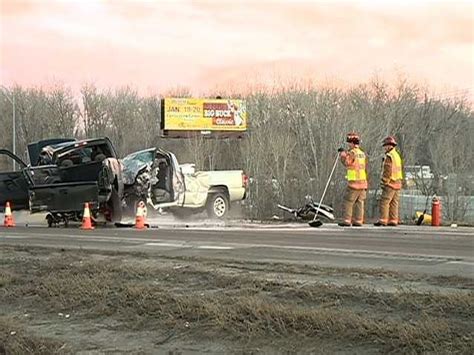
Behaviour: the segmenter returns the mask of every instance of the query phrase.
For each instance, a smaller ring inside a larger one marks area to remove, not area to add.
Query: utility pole
[[[0,86],[1,91],[8,100],[12,105],[12,150],[14,155],[16,155],[16,119],[15,114],[16,112],[15,97],[11,91],[9,89],[2,85],[3,86]],[[16,171],[16,163],[14,159],[13,162],[13,171]]]

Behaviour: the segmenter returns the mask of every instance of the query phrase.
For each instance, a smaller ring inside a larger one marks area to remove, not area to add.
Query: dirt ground
[[[188,354],[325,353],[360,354],[383,353],[473,353],[474,311],[474,279],[403,274],[378,270],[340,269],[273,263],[257,263],[196,258],[160,257],[134,253],[116,253],[3,246],[0,250],[0,354],[126,353],[141,354]]]

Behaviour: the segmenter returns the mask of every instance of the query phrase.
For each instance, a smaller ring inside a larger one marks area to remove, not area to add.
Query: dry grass
[[[451,352],[470,353],[473,348],[472,341],[474,306],[474,294],[470,292],[457,292],[445,294],[420,292],[401,288],[396,292],[379,292],[366,287],[340,286],[315,282],[304,285],[291,281],[265,279],[265,273],[271,271],[260,264],[239,269],[235,262],[218,264],[178,259],[143,260],[139,258],[89,253],[85,254],[70,252],[32,255],[26,252],[20,263],[15,257],[2,259],[3,269],[0,273],[0,302],[12,306],[35,307],[38,312],[69,312],[84,320],[111,317],[121,322],[120,329],[134,331],[165,327],[199,337],[224,337],[237,341],[263,341],[262,339],[284,339],[297,349],[308,339],[329,339],[337,342],[375,346],[381,351],[426,352]],[[331,270],[315,269],[309,272],[330,275]],[[298,274],[301,270],[294,266],[285,272]],[[333,270],[336,275],[344,272],[340,270]],[[276,270],[270,265],[272,274]]]
[[[70,351],[65,344],[52,339],[39,337],[29,334],[19,322],[10,317],[0,317],[0,354],[62,354],[70,353]]]
[[[431,284],[435,285],[450,286],[467,289],[474,290],[474,278],[470,278],[454,276],[434,276],[428,279],[428,280]]]

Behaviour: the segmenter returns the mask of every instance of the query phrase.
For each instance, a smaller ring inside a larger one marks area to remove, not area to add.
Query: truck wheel
[[[210,218],[217,219],[223,219],[227,215],[230,206],[226,195],[222,193],[217,193],[209,196],[207,203],[207,213]]]
[[[114,222],[120,222],[122,218],[122,205],[121,200],[117,191],[113,188],[110,199],[108,203],[109,207],[111,211],[111,221]]]
[[[48,226],[48,228],[51,228],[53,226],[54,222],[54,218],[51,214],[47,214],[46,218]]]
[[[113,179],[114,175],[109,166],[105,164],[103,164],[98,176],[98,184],[99,190],[109,192],[113,190]]]

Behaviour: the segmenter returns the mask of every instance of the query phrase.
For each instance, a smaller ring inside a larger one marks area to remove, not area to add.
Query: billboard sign
[[[165,98],[162,102],[162,110],[161,127],[163,131],[189,131],[216,132],[245,132],[247,128],[248,115],[245,100],[223,99],[207,99],[185,98]]]

